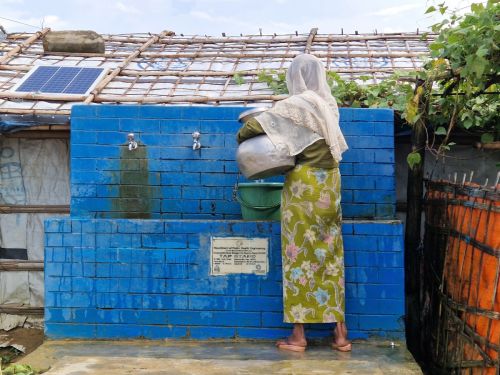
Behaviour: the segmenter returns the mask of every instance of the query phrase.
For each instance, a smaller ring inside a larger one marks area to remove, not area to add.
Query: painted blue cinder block
[[[224,161],[213,161],[197,160],[186,162],[182,163],[182,170],[186,172],[224,172]]]
[[[138,117],[143,118],[176,119],[180,119],[183,117],[184,107],[178,106],[163,106],[147,105],[143,105],[139,107],[139,112]]]
[[[269,327],[276,328],[274,327],[291,328],[292,324],[288,323],[284,323],[284,317],[283,312],[263,312],[262,315],[262,327]]]
[[[370,204],[350,203],[346,203],[342,205],[342,211],[344,217],[353,218],[357,217],[360,218],[371,218],[375,216],[375,204]]]
[[[274,297],[262,296],[260,297],[239,297],[237,306],[239,311],[282,311],[282,297]]]
[[[144,294],[142,307],[145,309],[157,310],[184,310],[189,308],[188,296],[184,295],[175,295],[153,294]]]
[[[54,292],[70,292],[72,289],[72,278],[70,277],[65,277],[47,276],[45,279],[45,288],[47,291]]]
[[[190,339],[219,339],[226,338],[224,339],[232,338],[236,338],[236,329],[231,327],[190,327]]]
[[[378,176],[394,176],[395,170],[394,164],[377,164],[373,165],[361,164],[354,164],[353,169],[354,175]]]
[[[394,126],[392,122],[373,122],[374,128],[374,135],[393,136],[394,134]]]
[[[404,249],[404,241],[402,236],[383,236],[385,237],[380,237],[377,239],[378,245],[378,250],[381,251],[403,251]]]
[[[74,144],[95,144],[97,140],[97,133],[95,132],[78,131],[77,133],[76,131],[71,134],[71,143]]]
[[[390,235],[394,236],[403,234],[403,227],[400,221],[389,222],[379,223],[375,222],[359,223],[354,223],[354,234],[365,235]]]
[[[342,156],[343,163],[344,162],[358,162],[358,163],[362,162],[373,163],[375,160],[375,155],[376,151],[367,149],[349,149],[349,150],[345,152]]]
[[[95,325],[91,324],[70,324],[50,323],[46,323],[44,333],[49,338],[56,339],[60,338],[81,339],[91,339],[96,338],[96,329]]]
[[[75,127],[72,120],[71,127],[71,132],[76,130],[93,131],[110,131],[119,129],[119,119],[111,119],[95,118],[89,117],[91,118],[85,118],[75,119]]]
[[[352,201],[358,203],[390,203],[395,204],[396,196],[394,191],[386,190],[355,190]],[[344,198],[342,195],[342,199]]]
[[[394,150],[390,149],[379,149],[374,151],[375,161],[377,163],[394,163],[395,159]]]
[[[379,278],[381,283],[404,283],[404,270],[401,266],[401,268],[384,268],[379,274]]]
[[[258,339],[256,338],[265,339],[277,339],[285,337],[290,334],[289,329],[269,328],[237,328],[237,337],[241,338],[250,339]]]
[[[160,133],[160,128],[161,120],[156,120],[140,118],[119,118],[119,130],[128,133],[130,132],[137,133],[139,129],[141,133]]]
[[[342,122],[340,127],[344,136],[359,135],[374,135],[374,124],[370,122]]]
[[[90,117],[95,117],[97,112],[97,109],[98,105],[92,104],[76,104],[72,106],[71,107],[71,118],[72,122],[81,117],[87,118]]]
[[[142,305],[142,295],[127,293],[111,293],[115,291],[115,288],[111,288],[104,293],[96,293],[96,307],[101,308],[129,308],[127,309],[136,308]]]
[[[395,190],[395,178],[393,177],[379,176],[375,176],[373,180],[375,184],[375,188],[379,190]]]
[[[367,121],[388,122],[394,122],[394,111],[391,109],[385,109],[379,108],[377,109],[352,109],[353,116],[352,121]]]
[[[86,197],[96,197],[97,195],[97,189],[96,185],[90,184],[72,184],[70,190],[72,198],[73,197],[79,197],[77,198]]]
[[[100,131],[96,133],[96,143],[102,145],[113,145],[120,146],[125,144],[127,140],[127,135],[125,132],[113,131]],[[140,137],[137,137],[136,141],[140,142]]]
[[[403,322],[395,315],[361,315],[358,317],[360,326],[366,329],[381,330],[391,330],[395,331],[404,329],[402,328]]]
[[[387,136],[376,136],[378,137],[370,136],[346,136],[346,141],[351,149],[390,149],[394,148],[394,141],[393,137]]]
[[[158,339],[181,338],[187,338],[189,333],[187,327],[172,327],[153,325],[155,326],[149,326],[145,325],[147,326],[143,326],[143,336],[148,339]]]
[[[348,235],[343,236],[344,249],[348,251],[377,251],[378,247],[377,244],[378,236],[362,235],[354,235],[356,236]]]
[[[63,234],[61,233],[52,233],[48,232],[50,233],[46,233],[45,238],[46,236],[46,246],[59,246],[59,247],[63,246]]]
[[[45,233],[67,233],[71,232],[71,222],[67,220],[56,219],[52,218],[53,219],[49,219],[45,220],[44,225]]]
[[[236,297],[224,296],[218,296],[196,295],[190,295],[189,298],[189,310],[211,310],[215,311],[220,310],[235,310],[236,306]]]
[[[108,105],[101,105],[97,106],[96,111],[96,117],[105,118],[133,118],[139,116],[139,106],[135,105],[110,104]]]
[[[119,324],[105,324],[103,325],[96,325],[96,331],[97,337],[105,339],[128,338],[139,338],[143,336],[143,329],[141,325]]]
[[[81,234],[66,233],[64,234],[63,235],[63,246],[70,247],[82,246],[81,245],[81,238],[82,238]]]

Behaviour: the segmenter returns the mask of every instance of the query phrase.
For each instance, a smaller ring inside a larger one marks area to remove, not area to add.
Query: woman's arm
[[[237,134],[237,142],[240,143],[248,139],[265,133],[262,127],[258,121],[254,119],[250,119],[241,127]]]

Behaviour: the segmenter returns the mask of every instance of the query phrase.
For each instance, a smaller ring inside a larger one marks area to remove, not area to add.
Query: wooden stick
[[[122,69],[130,63],[133,59],[137,57],[151,45],[157,42],[163,37],[167,35],[171,35],[171,31],[164,31],[157,35],[152,37],[137,50],[131,54],[103,80],[101,81],[85,100],[85,103],[91,103],[95,98],[104,88],[108,83],[120,73]]]
[[[18,45],[11,50],[5,55],[0,58],[0,64],[4,64],[23,49],[30,46],[32,44],[37,40],[42,37],[50,31],[50,28],[46,28],[34,34],[24,42],[23,43]]]
[[[306,46],[304,52],[304,53],[308,54],[310,53],[312,44],[316,35],[318,31],[318,28],[312,28],[307,39]]]

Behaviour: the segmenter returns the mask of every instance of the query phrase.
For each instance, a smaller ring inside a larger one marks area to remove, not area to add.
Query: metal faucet
[[[192,133],[193,141],[193,147],[192,145],[193,150],[197,150],[201,148],[201,144],[200,139],[201,135],[200,132],[196,131]]]
[[[127,135],[128,143],[128,147],[129,151],[131,151],[137,149],[138,145],[139,144],[135,141],[135,137],[134,133],[130,133]]]

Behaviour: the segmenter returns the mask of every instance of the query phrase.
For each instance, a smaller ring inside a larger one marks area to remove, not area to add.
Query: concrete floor
[[[354,341],[352,353],[342,353],[329,349],[327,345],[311,345],[305,353],[292,353],[275,349],[272,342],[171,341],[166,342],[156,341],[47,341],[36,350],[21,361],[40,369],[48,369],[47,375],[127,374],[170,375],[192,375],[275,374],[354,374],[358,375],[371,374],[390,375],[423,374],[402,342],[395,342],[393,347],[390,341]]]

